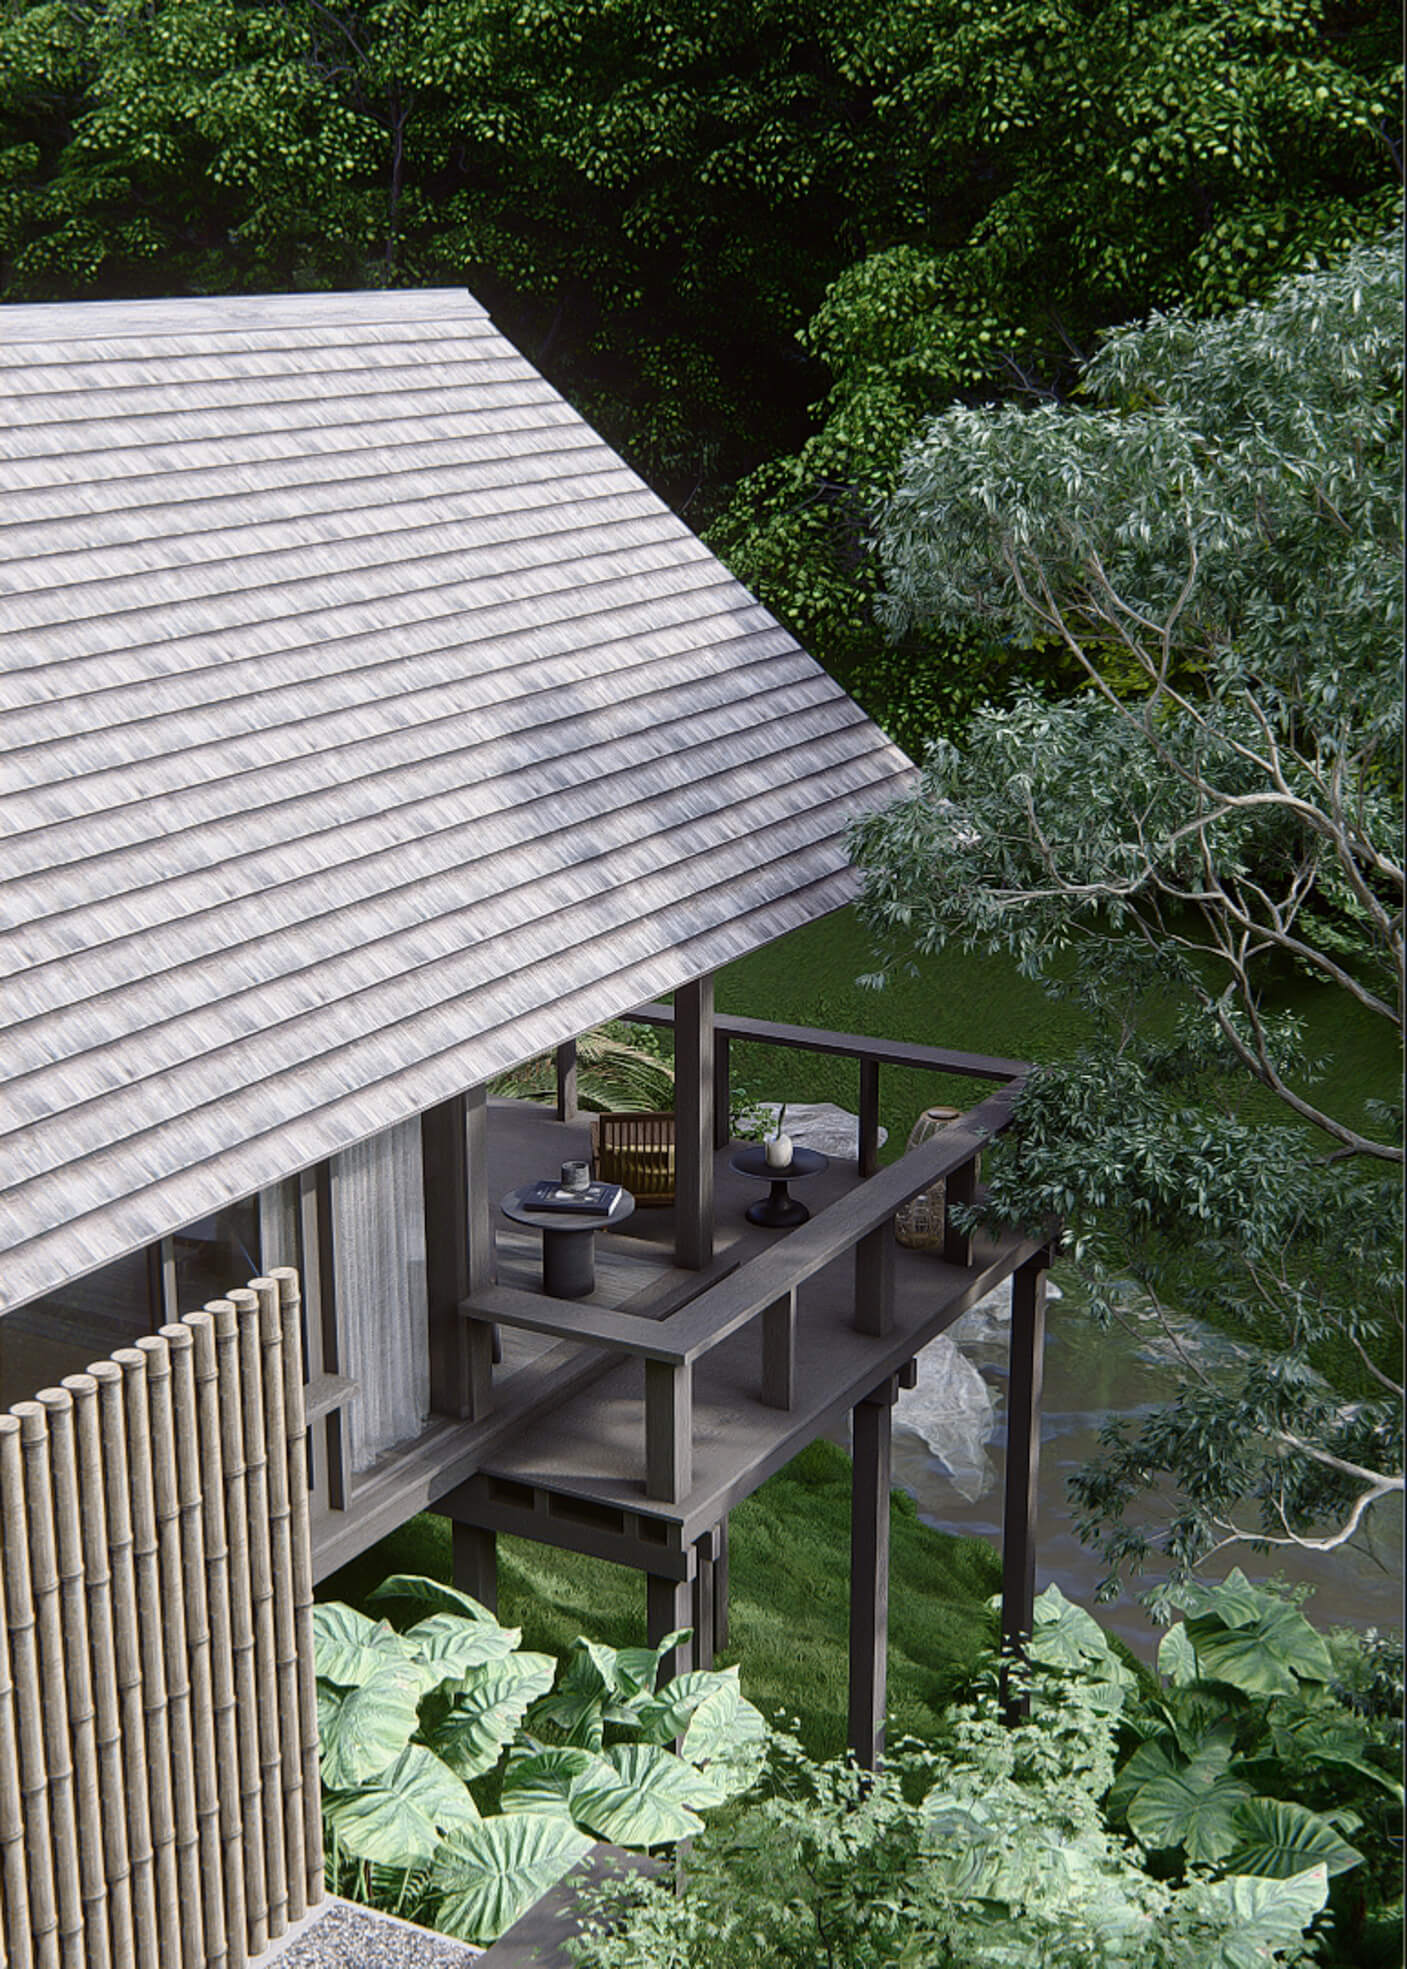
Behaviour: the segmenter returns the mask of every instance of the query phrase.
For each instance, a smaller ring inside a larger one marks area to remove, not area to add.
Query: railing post
[[[729,1036],[715,1028],[714,1043],[713,1143],[715,1151],[726,1148],[731,1139],[731,1061]]]
[[[713,1162],[714,1147],[714,985],[711,973],[676,990],[675,996],[676,1228],[676,1262],[682,1267],[699,1270],[712,1260],[714,1229]]]
[[[854,1326],[858,1332],[882,1337],[892,1329],[894,1294],[894,1241],[892,1221],[886,1221],[860,1238],[855,1247],[855,1297]]]
[[[792,1289],[762,1310],[761,1318],[762,1340],[762,1381],[761,1398],[764,1404],[782,1410],[789,1410],[794,1403],[796,1371],[796,1288]]]
[[[858,1153],[859,1174],[862,1179],[872,1176],[878,1167],[879,1095],[879,1060],[863,1056],[859,1063],[859,1108]]]
[[[970,1233],[959,1231],[954,1224],[952,1212],[955,1204],[969,1206],[975,1201],[978,1172],[978,1157],[975,1153],[972,1158],[947,1175],[945,1189],[945,1218],[943,1255],[945,1262],[965,1268],[971,1266],[973,1254],[973,1241]]]
[[[669,1503],[681,1502],[692,1487],[692,1366],[646,1360],[645,1375],[646,1493],[650,1498]]]
[[[578,1083],[577,1042],[574,1038],[563,1043],[556,1048],[555,1062],[556,1080],[556,1112],[559,1123],[574,1121],[578,1114]]]
[[[1024,1664],[1032,1631],[1035,1590],[1035,1536],[1039,1471],[1045,1316],[1045,1271],[1050,1255],[1044,1250],[1015,1271],[1011,1286],[1012,1308],[1009,1348],[1008,1416],[1003,1521],[1003,1578],[1001,1624],[1001,1701],[1007,1723],[1023,1721],[1029,1714],[1029,1694],[1010,1686],[1009,1669],[1012,1663]]]

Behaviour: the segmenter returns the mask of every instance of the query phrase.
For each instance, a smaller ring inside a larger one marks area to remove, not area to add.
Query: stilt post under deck
[[[852,1410],[853,1454],[849,1653],[849,1747],[860,1767],[872,1771],[879,1768],[884,1752],[887,1687],[887,1636],[889,1585],[892,1406],[897,1396],[897,1378],[890,1376]]]
[[[714,1600],[714,1642],[717,1651],[728,1647],[730,1618],[729,1609],[729,1518],[725,1515],[714,1530],[714,1555],[713,1578]]]
[[[670,1632],[692,1627],[693,1605],[693,1580],[679,1580],[655,1574],[647,1574],[647,1625],[648,1645],[655,1648]],[[676,1676],[689,1672],[694,1667],[694,1646],[691,1640],[676,1646],[661,1661],[655,1687],[660,1688]]]
[[[1012,1279],[1012,1310],[1009,1346],[1008,1418],[1003,1525],[1003,1583],[1001,1625],[1001,1700],[1007,1723],[1023,1722],[1029,1714],[1029,1697],[1008,1674],[1009,1666],[1023,1664],[1033,1627],[1035,1587],[1035,1540],[1040,1447],[1045,1315],[1045,1273],[1050,1254],[1044,1250],[1017,1270]]]
[[[715,1651],[715,1556],[714,1534],[708,1531],[695,1544],[696,1565],[692,1596],[691,1623],[694,1629],[693,1664],[697,1669],[713,1668]]]
[[[676,1174],[675,1254],[678,1265],[698,1270],[712,1260],[714,1235],[713,1159],[714,1151],[714,982],[711,973],[680,988],[674,993]]]
[[[471,1595],[491,1612],[497,1612],[498,1598],[496,1535],[494,1531],[451,1520],[452,1540],[452,1580],[458,1589]]]

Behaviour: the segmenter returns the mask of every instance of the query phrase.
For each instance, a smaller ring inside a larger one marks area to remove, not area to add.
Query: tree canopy
[[[1014,1220],[1059,1213],[1105,1315],[1133,1296],[1207,1314],[1269,1347],[1228,1387],[1190,1370],[1182,1400],[1128,1436],[1111,1431],[1107,1461],[1082,1479],[1083,1500],[1114,1561],[1144,1557],[1147,1531],[1119,1523],[1128,1496],[1173,1477],[1184,1500],[1164,1543],[1184,1563],[1226,1539],[1338,1540],[1357,1531],[1371,1502],[1401,1489],[1401,1106],[1390,1086],[1373,1115],[1341,1115],[1304,1054],[1302,1025],[1274,1008],[1277,985],[1291,972],[1356,1001],[1400,1035],[1402,1007],[1401,235],[1281,284],[1270,300],[1207,323],[1179,311],[1115,333],[1081,373],[1081,403],[950,409],[911,445],[880,531],[887,619],[1059,645],[1084,676],[1085,689],[1056,704],[1029,694],[976,715],[964,746],[935,745],[917,795],[856,830],[871,921],[932,951],[951,938],[1011,952],[1027,972],[1085,996],[1102,1027],[1098,1045],[1035,1076],[993,1183],[992,1210]],[[1247,1095],[1255,1082],[1296,1125],[1274,1128]]]

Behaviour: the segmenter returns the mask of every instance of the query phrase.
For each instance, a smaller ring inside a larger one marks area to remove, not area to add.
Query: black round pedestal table
[[[552,1298],[573,1299],[589,1296],[594,1289],[594,1233],[623,1223],[635,1210],[635,1198],[623,1189],[609,1211],[589,1214],[533,1210],[523,1207],[522,1199],[534,1186],[528,1185],[509,1193],[499,1207],[513,1221],[542,1232],[543,1260],[543,1291]]]
[[[754,1145],[737,1152],[730,1159],[732,1169],[745,1176],[769,1179],[771,1184],[769,1195],[750,1206],[745,1213],[748,1221],[765,1228],[777,1229],[794,1228],[808,1221],[811,1214],[805,1205],[790,1195],[788,1185],[790,1181],[817,1174],[828,1166],[828,1158],[820,1152],[797,1146],[793,1147],[791,1159],[785,1166],[767,1162],[764,1145]]]

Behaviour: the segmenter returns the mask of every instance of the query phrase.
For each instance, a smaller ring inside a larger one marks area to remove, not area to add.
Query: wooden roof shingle
[[[0,1308],[24,1302],[824,913],[854,893],[841,841],[847,820],[902,788],[909,762],[457,290],[8,307],[0,318],[0,632],[0,995]]]

